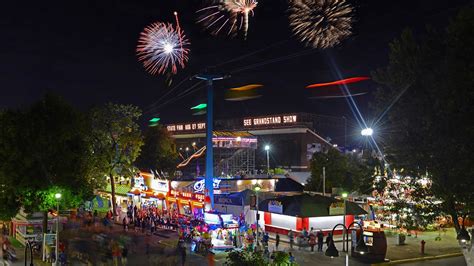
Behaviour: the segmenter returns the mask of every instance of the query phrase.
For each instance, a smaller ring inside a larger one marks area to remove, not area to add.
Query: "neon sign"
[[[167,126],[167,130],[170,132],[183,131],[202,130],[204,130],[206,127],[206,123],[202,122],[198,122],[200,123],[193,123],[179,124],[169,125]]]
[[[280,116],[273,116],[254,118],[247,118],[243,120],[243,127],[258,126],[270,125],[287,124],[296,123],[297,121],[297,115],[282,115]]]
[[[194,192],[198,193],[203,192],[204,192],[205,186],[205,180],[203,179],[194,183]],[[213,181],[213,188],[215,189],[219,189],[220,187],[220,185],[221,179],[214,178]]]

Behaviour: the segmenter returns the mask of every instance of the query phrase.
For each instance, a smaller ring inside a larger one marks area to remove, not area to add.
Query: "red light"
[[[349,78],[335,81],[331,82],[323,83],[318,83],[309,85],[305,88],[313,88],[329,86],[349,84],[358,82],[371,79],[368,77],[351,77],[353,78]]]

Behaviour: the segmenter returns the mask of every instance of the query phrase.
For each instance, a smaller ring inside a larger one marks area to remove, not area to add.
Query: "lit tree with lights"
[[[408,30],[390,44],[389,65],[373,73],[373,79],[381,85],[376,95],[375,108],[385,114],[384,125],[389,126],[391,130],[384,138],[384,147],[387,159],[393,167],[404,170],[404,175],[420,178],[428,171],[431,182],[429,189],[441,202],[439,206],[442,211],[452,217],[455,228],[459,232],[462,226],[461,222],[474,211],[474,194],[471,190],[474,186],[474,167],[472,163],[474,126],[473,80],[474,42],[474,8],[468,7],[459,13],[446,30],[438,31],[430,28],[426,37],[417,40],[413,34]],[[398,100],[388,108],[386,104],[391,102]]]

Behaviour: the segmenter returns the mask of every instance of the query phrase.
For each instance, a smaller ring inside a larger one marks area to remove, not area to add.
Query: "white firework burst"
[[[203,24],[205,28],[210,30],[212,34],[216,35],[223,31],[227,31],[228,36],[229,35],[235,36],[238,31],[242,30],[244,35],[244,39],[246,39],[249,26],[249,17],[254,15],[254,10],[258,3],[256,0],[221,0],[197,11],[199,17],[197,22]]]
[[[353,17],[352,16],[353,8],[344,0],[293,0],[289,9],[290,26],[294,34],[304,43],[315,48],[327,48],[332,47],[338,44],[345,38],[351,35]]]
[[[148,72],[152,74],[163,74],[168,71],[171,71],[174,75],[177,71],[179,65],[183,69],[188,59],[189,47],[190,43],[180,28],[175,29],[172,24],[168,23],[156,22],[146,27],[140,35],[136,51],[138,56],[139,61],[141,61]]]

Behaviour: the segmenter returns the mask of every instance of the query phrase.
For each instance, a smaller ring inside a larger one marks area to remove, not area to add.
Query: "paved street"
[[[171,230],[161,229],[153,236],[131,230],[124,232],[121,226],[116,225],[112,230],[101,227],[75,230],[67,230],[61,233],[61,239],[68,239],[68,257],[72,265],[85,265],[86,260],[96,265],[110,265],[112,261],[108,252],[109,244],[112,239],[121,245],[125,245],[129,248],[128,265],[180,265],[180,258],[176,253],[176,245],[177,233]],[[442,241],[434,241],[434,237],[439,235],[435,232],[420,234],[417,238],[407,237],[407,245],[397,247],[392,236],[388,237],[389,248],[387,257],[393,261],[403,259],[420,257],[418,242],[424,239],[427,243],[427,256],[459,252],[459,248],[454,240],[454,233],[449,231],[442,235]],[[299,265],[313,265],[317,263],[323,265],[345,265],[345,255],[342,251],[342,242],[336,242],[336,246],[340,253],[340,257],[330,258],[319,252],[310,253],[309,249],[295,247],[292,251],[283,236],[278,250],[291,251],[295,257],[296,261]],[[448,265],[452,266],[465,265],[463,257],[426,261],[406,264],[404,265]],[[198,254],[191,254],[188,249],[186,260],[186,265],[208,265],[208,258]],[[222,252],[214,256],[215,265],[225,265],[226,253]],[[19,261],[13,265],[23,265],[23,251],[18,249],[17,253]],[[349,256],[349,265],[368,265],[354,259]],[[275,250],[275,242],[270,240],[269,251]],[[47,265],[38,261],[34,265]],[[150,247],[147,253],[147,243]]]
[[[464,266],[467,264],[466,263],[463,256],[459,256],[457,257],[449,258],[437,260],[433,260],[423,261],[411,263],[404,264],[402,265],[411,266],[438,266],[448,266],[446,265],[453,266]]]

